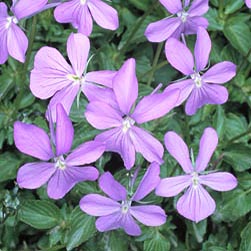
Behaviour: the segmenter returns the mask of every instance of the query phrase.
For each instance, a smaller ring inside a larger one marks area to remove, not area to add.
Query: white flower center
[[[72,74],[67,74],[66,78],[67,76],[67,80],[68,79],[72,81],[73,81],[73,85],[82,85],[85,81],[84,77],[80,77],[76,75]]]
[[[197,172],[194,172],[190,175],[192,175],[192,184],[194,188],[197,188],[199,183],[199,177]]]
[[[66,164],[64,160],[63,156],[59,156],[61,157],[57,157],[55,160],[55,167],[59,169],[64,170],[66,168]]]
[[[177,15],[181,20],[184,24],[187,20],[187,18],[189,14],[187,12],[183,11],[179,12],[178,11]]]
[[[126,214],[130,208],[131,204],[131,202],[129,201],[122,201],[121,206],[121,210],[122,214]]]
[[[202,85],[202,79],[199,73],[195,73],[191,75],[191,77],[193,80],[197,88],[200,88]]]
[[[10,16],[6,18],[7,21],[5,27],[7,30],[10,26],[12,22],[13,23],[17,24],[18,22],[17,18],[14,16],[10,17],[12,16]]]
[[[80,4],[83,5],[85,4],[87,0],[80,0]]]
[[[122,129],[122,130],[125,134],[131,126],[135,124],[135,121],[131,118],[127,116],[128,117],[125,117],[122,123],[123,128]]]

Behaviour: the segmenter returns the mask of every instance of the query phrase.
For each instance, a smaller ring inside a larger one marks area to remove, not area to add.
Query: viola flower
[[[47,191],[49,197],[53,199],[59,199],[65,196],[77,182],[89,180],[96,180],[98,177],[98,172],[96,168],[92,166],[88,166],[80,167],[80,166],[92,163],[98,159],[104,152],[104,146],[101,144],[94,141],[85,142],[73,151],[67,157],[64,155],[68,154],[71,148],[74,135],[74,130],[71,121],[67,116],[62,105],[58,103],[57,108],[56,133],[55,137],[53,130],[51,133],[51,141],[44,130],[34,125],[24,123],[17,121],[14,125],[14,138],[15,144],[19,151],[41,160],[41,162],[28,163],[24,165],[18,170],[17,179],[17,183],[21,188],[34,189],[38,188],[48,182]],[[55,154],[51,144],[55,139]],[[49,128],[53,128],[52,124]]]
[[[9,17],[6,4],[2,2],[0,4],[0,64],[4,64],[7,60],[9,55],[19,61],[23,63],[25,62],[25,56],[28,46],[28,40],[25,34],[22,30],[18,25],[19,21],[28,17],[42,10],[42,9],[46,4],[49,0],[13,0],[11,10],[14,15]]]
[[[182,191],[187,188],[185,194],[180,197],[177,203],[177,209],[180,214],[193,221],[198,222],[204,219],[214,213],[216,205],[213,199],[203,186],[205,185],[216,191],[228,191],[234,189],[237,185],[237,180],[233,175],[227,172],[218,172],[208,173],[204,172],[212,155],[215,150],[218,143],[218,137],[216,131],[212,128],[209,127],[204,130],[200,143],[199,153],[195,163],[192,163],[189,157],[189,152],[187,146],[179,135],[171,131],[166,133],[165,138],[165,144],[168,151],[177,161],[181,166],[183,170],[186,174],[184,175],[162,179],[156,189],[156,194],[160,196],[171,197],[178,195]]]
[[[81,33],[87,36],[91,34],[93,26],[93,22],[92,17],[97,24],[103,28],[111,30],[115,30],[119,27],[118,14],[116,10],[107,4],[100,0],[72,0],[61,4],[57,6],[54,12],[54,16],[56,20],[60,23],[70,23]]]
[[[152,163],[147,170],[136,191],[133,195],[128,192],[125,187],[115,180],[109,172],[105,172],[99,179],[99,185],[102,191],[110,197],[110,198],[97,194],[90,194],[83,197],[80,202],[80,208],[86,213],[93,216],[100,216],[96,221],[96,228],[101,232],[122,228],[128,235],[137,236],[141,234],[141,229],[135,221],[134,218],[146,226],[159,226],[165,223],[166,217],[164,210],[161,207],[153,205],[134,205],[134,203],[138,203],[152,191],[153,191],[158,184],[160,179],[159,177],[160,169],[158,163]]]
[[[57,49],[45,46],[40,49],[35,56],[34,68],[31,72],[30,81],[30,89],[35,96],[41,99],[46,99],[53,96],[49,104],[49,109],[52,113],[53,122],[56,118],[56,104],[61,103],[68,115],[69,113],[74,99],[81,90],[90,100],[104,99],[114,95],[111,89],[112,83],[112,79],[115,74],[115,71],[99,71],[86,73],[87,62],[90,46],[89,38],[80,33],[78,34],[71,34],[68,39],[67,44],[67,53],[72,66],[70,66]],[[103,86],[99,86],[93,83],[101,84],[111,88],[104,88]]]
[[[201,16],[206,13],[209,9],[208,0],[194,0],[189,8],[190,1],[186,1],[182,7],[182,0],[160,0],[160,2],[172,15],[176,15],[176,17],[171,16],[163,19],[159,21],[151,23],[146,27],[145,35],[149,41],[154,42],[161,42],[166,40],[171,37],[179,39],[182,34],[186,35],[193,34],[197,34],[198,27],[202,27],[207,28],[208,22],[206,18]]]
[[[220,84],[224,83],[232,79],[236,74],[236,67],[232,62],[226,61],[218,63],[209,69],[203,74],[201,71],[205,70],[208,60],[211,48],[211,40],[206,30],[199,27],[194,52],[195,58],[189,49],[182,43],[175,38],[171,38],[166,42],[165,51],[167,59],[174,68],[186,75],[189,79],[177,82],[168,86],[165,91],[170,91],[179,87],[180,95],[177,105],[178,106],[188,98],[185,108],[186,114],[191,115],[195,114],[197,110],[206,104],[222,104],[226,102],[228,98],[228,92],[226,88]]]
[[[150,162],[156,161],[159,164],[163,162],[162,158],[164,150],[162,144],[149,133],[134,124],[139,124],[159,118],[165,115],[173,108],[177,101],[179,94],[179,90],[174,90],[170,92],[154,94],[149,95],[145,97],[138,103],[133,112],[132,110],[138,95],[138,84],[135,69],[136,65],[135,61],[132,57],[124,63],[113,79],[113,88],[115,99],[117,106],[113,106],[104,102],[96,101],[92,101],[87,105],[85,115],[88,122],[94,127],[101,130],[113,128],[96,136],[95,140],[96,140],[106,143],[106,151],[110,151],[119,153],[124,161],[125,166],[128,170],[135,164],[135,152],[139,152]]]
[[[251,0],[245,0],[245,2],[248,8],[251,8]]]

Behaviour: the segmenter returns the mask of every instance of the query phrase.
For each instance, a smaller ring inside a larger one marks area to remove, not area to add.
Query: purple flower
[[[202,27],[207,28],[208,24],[207,19],[200,16],[207,12],[209,7],[208,0],[194,0],[189,8],[188,6],[190,2],[186,0],[183,7],[181,0],[160,0],[160,2],[167,10],[169,12],[173,15],[177,15],[177,17],[168,17],[156,22],[149,24],[145,31],[145,35],[149,41],[154,42],[161,42],[166,40],[171,37],[180,38],[181,34],[186,34],[184,35],[192,34],[196,34],[198,27]]]
[[[93,24],[92,17],[96,22],[97,24],[103,28],[111,30],[116,30],[119,26],[118,15],[116,10],[107,4],[99,0],[72,0],[61,4],[57,6],[54,12],[55,19],[60,23],[70,23],[81,33],[87,36],[91,35]]]
[[[220,84],[224,83],[232,79],[236,73],[236,67],[233,63],[226,61],[217,64],[212,67],[203,74],[201,74],[201,71],[205,70],[208,60],[211,48],[211,40],[206,30],[202,28],[198,28],[197,38],[194,51],[195,59],[189,49],[182,43],[176,39],[170,38],[166,43],[165,51],[167,59],[173,67],[185,75],[189,77],[189,79],[172,84],[167,87],[165,91],[170,91],[174,89],[179,88],[181,92],[177,105],[178,106],[185,100],[188,98],[185,108],[186,113],[189,115],[195,114],[197,110],[206,104],[222,104],[226,102],[228,98],[228,92],[226,88]]]
[[[133,194],[129,193],[124,186],[117,182],[109,172],[104,173],[99,180],[99,185],[102,191],[111,198],[108,198],[98,194],[90,194],[83,197],[80,202],[80,208],[85,212],[93,216],[100,216],[96,221],[96,228],[102,232],[122,228],[129,235],[137,236],[141,234],[141,229],[135,221],[134,218],[145,225],[150,226],[159,226],[165,223],[166,217],[164,210],[161,207],[153,205],[134,205],[134,201],[138,203],[152,191],[153,191],[158,184],[160,179],[159,176],[160,169],[158,163],[152,163],[142,179],[135,193]]]
[[[156,161],[158,164],[162,163],[162,158],[164,150],[161,143],[146,131],[136,126],[135,123],[141,124],[145,122],[150,121],[163,116],[173,108],[177,101],[179,94],[179,90],[174,90],[170,92],[149,95],[143,98],[137,105],[133,112],[132,110],[138,95],[138,84],[135,71],[135,61],[132,57],[124,63],[113,79],[113,88],[115,99],[114,106],[103,102],[96,101],[90,102],[87,106],[85,115],[88,122],[97,129],[104,129],[113,128],[96,136],[95,140],[105,142],[106,146],[106,151],[118,152],[122,156],[126,168],[129,169],[135,164],[135,152],[139,152],[150,162]]]
[[[216,131],[212,128],[209,127],[204,130],[200,143],[199,153],[195,163],[191,163],[188,149],[181,137],[174,132],[167,132],[165,136],[165,144],[168,151],[179,163],[186,174],[184,175],[162,179],[156,189],[156,194],[160,196],[169,197],[175,196],[188,187],[185,194],[181,196],[177,203],[177,209],[180,214],[193,221],[198,222],[204,219],[214,213],[216,205],[214,200],[204,188],[203,185],[208,186],[214,190],[219,191],[228,191],[235,188],[237,185],[237,180],[233,175],[227,172],[215,172],[207,174],[203,174],[218,143],[218,137]]]
[[[34,125],[31,125],[20,122],[15,122],[14,127],[14,139],[16,147],[22,152],[36,158],[42,160],[39,162],[27,163],[20,168],[17,175],[17,182],[20,187],[30,189],[35,189],[40,187],[48,181],[47,192],[49,197],[55,199],[59,199],[69,192],[76,183],[87,180],[96,180],[98,177],[98,173],[97,169],[91,166],[79,167],[80,166],[94,162],[104,153],[104,146],[101,144],[94,141],[85,142],[77,148],[65,158],[65,155],[70,151],[74,135],[74,130],[71,122],[61,104],[57,104],[57,116],[55,142],[55,152],[54,154],[49,137],[44,130]],[[51,135],[52,141],[54,141],[54,133],[52,130]],[[49,128],[53,128],[52,124]],[[52,160],[52,162],[47,161]]]
[[[245,0],[245,2],[248,8],[251,8],[251,0]]]
[[[101,71],[86,73],[87,62],[90,46],[89,38],[85,36],[79,33],[80,34],[71,34],[68,39],[67,44],[67,53],[72,66],[70,66],[57,49],[50,47],[42,47],[37,53],[35,57],[34,68],[31,72],[30,81],[30,89],[35,96],[42,99],[46,99],[53,96],[51,100],[48,108],[52,113],[53,122],[55,121],[56,113],[56,107],[57,103],[61,103],[68,114],[69,114],[74,99],[81,90],[90,100],[105,99],[114,95],[111,89],[112,83],[112,79],[115,74],[115,71]],[[111,88],[105,88],[92,83],[99,83]]]
[[[5,3],[1,2],[0,5],[0,64],[4,64],[7,60],[9,55],[10,55],[17,60],[23,63],[25,62],[25,56],[28,46],[28,40],[26,36],[22,30],[18,26],[19,21],[30,16],[39,11],[45,6],[48,0],[35,0],[37,1],[31,0],[14,0],[12,5],[11,10],[14,15],[13,16],[9,16],[7,11],[7,7]]]

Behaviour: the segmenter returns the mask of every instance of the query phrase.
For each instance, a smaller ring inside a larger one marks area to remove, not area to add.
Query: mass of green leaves
[[[57,48],[66,58],[66,42],[70,33],[75,31],[70,24],[61,25],[54,20],[52,8],[20,23],[30,40],[26,63],[22,64],[9,57],[8,62],[0,67],[0,250],[4,251],[21,250],[34,250],[53,251],[60,250],[109,251],[251,251],[251,94],[251,12],[245,5],[243,0],[210,0],[210,8],[206,16],[209,22],[208,30],[212,41],[212,49],[210,57],[210,65],[226,60],[231,61],[237,65],[237,76],[225,85],[229,92],[229,101],[223,105],[206,105],[193,116],[185,116],[184,105],[175,109],[165,117],[146,124],[146,128],[163,143],[164,134],[172,129],[182,136],[196,156],[200,137],[204,129],[209,126],[214,127],[219,135],[219,144],[208,169],[232,172],[238,178],[238,187],[234,190],[223,193],[209,191],[217,205],[214,215],[197,224],[187,220],[178,214],[175,208],[177,198],[161,198],[151,195],[146,199],[163,207],[168,215],[167,223],[159,227],[148,227],[141,225],[142,235],[138,237],[127,236],[122,230],[100,233],[95,229],[95,218],[85,214],[79,209],[79,201],[83,195],[90,193],[102,193],[95,182],[78,183],[62,200],[54,201],[48,198],[45,187],[35,190],[20,189],[15,181],[17,170],[22,164],[33,161],[33,158],[19,152],[13,142],[13,123],[17,120],[37,125],[48,131],[48,125],[44,115],[48,102],[34,97],[29,90],[29,73],[33,66],[35,52],[43,46],[51,46]],[[184,77],[168,64],[164,52],[164,43],[157,44],[148,42],[144,34],[147,25],[169,15],[157,0],[113,0],[111,4],[119,13],[120,27],[115,31],[105,30],[95,25],[91,37],[91,49],[90,53],[93,57],[88,66],[88,70],[119,69],[126,58],[135,57],[137,64],[137,75],[139,83],[139,99],[148,94],[161,82],[165,88],[171,81]],[[92,140],[99,132],[86,122],[84,113],[87,100],[81,95],[79,107],[75,102],[70,115],[75,131],[74,147],[88,140]],[[105,153],[95,164],[101,173],[108,170],[114,174],[117,179],[123,183],[127,182],[126,171],[118,154]],[[165,162],[161,167],[161,177],[180,175],[182,171],[175,161],[166,151],[164,155]],[[136,164],[143,167],[139,177],[139,181],[148,165],[141,156],[137,156]],[[192,48],[196,37],[192,35],[187,38],[188,45]]]

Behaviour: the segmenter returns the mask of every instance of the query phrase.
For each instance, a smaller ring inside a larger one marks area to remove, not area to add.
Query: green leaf
[[[92,237],[93,237],[96,232],[95,222],[95,218],[86,214],[78,207],[76,207],[72,212],[70,218],[70,224],[71,228],[68,234],[67,249],[67,250],[71,250],[76,247],[78,246]]]
[[[251,230],[251,222],[249,222],[246,227],[245,227],[241,233],[241,240],[240,247],[239,251],[246,251],[251,250],[251,234],[250,236]]]
[[[231,14],[240,9],[241,9],[242,5],[243,7],[244,1],[242,0],[228,0],[226,6],[225,5],[225,9],[224,13],[228,15],[229,14]]]
[[[145,241],[143,250],[146,251],[169,251],[171,246],[169,241],[163,237],[160,233],[157,233],[155,237]]]
[[[112,251],[127,251],[128,249],[128,239],[126,238],[125,237],[126,234],[121,231],[112,231],[104,235],[104,241],[106,246],[108,247],[107,250]]]
[[[22,204],[18,215],[20,220],[29,225],[35,228],[40,229],[48,229],[54,227],[60,223],[60,213],[59,209],[53,202],[44,200],[27,200]]]
[[[218,31],[218,30],[222,31],[224,27],[224,21],[219,19],[217,10],[213,8],[210,8],[208,12],[207,12],[205,16],[207,19],[209,23],[209,25],[208,29],[212,31]]]

